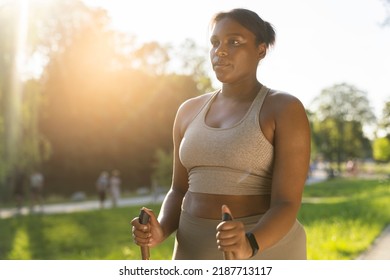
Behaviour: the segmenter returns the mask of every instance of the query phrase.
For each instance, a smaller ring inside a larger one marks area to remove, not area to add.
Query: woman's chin
[[[216,73],[216,77],[219,82],[224,83],[228,83],[229,81],[228,77],[225,75],[220,74]]]

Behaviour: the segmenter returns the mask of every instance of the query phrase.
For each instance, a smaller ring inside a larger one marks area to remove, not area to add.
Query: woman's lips
[[[214,69],[222,69],[227,67],[231,65],[227,63],[216,63],[213,65]]]

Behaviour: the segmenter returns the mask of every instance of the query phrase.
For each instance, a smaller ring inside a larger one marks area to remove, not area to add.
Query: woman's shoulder
[[[294,95],[288,92],[280,90],[274,89],[269,89],[269,91],[268,98],[269,98],[273,101],[281,102],[284,103],[288,104],[289,103],[293,103],[297,102],[300,103],[300,100]]]
[[[270,90],[270,91],[265,101],[264,111],[264,115],[272,119],[273,127],[277,127],[281,128],[286,127],[295,127],[300,124],[306,124],[308,121],[307,114],[304,106],[300,99],[294,95],[283,91],[277,90]]]
[[[179,110],[187,110],[194,107],[201,107],[214,95],[216,91],[211,92],[205,93],[195,97],[188,99],[182,103],[180,107],[179,106]]]
[[[197,115],[210,99],[217,92],[215,91],[211,92],[205,93],[204,94],[191,98],[183,102],[180,106],[177,112],[175,121],[176,125],[179,129],[181,132],[181,134],[183,134],[187,127]]]
[[[197,114],[201,109],[215,93],[217,91],[213,91],[213,92],[204,93],[204,94],[188,99],[181,104],[178,110],[177,114],[178,116],[187,115]]]
[[[267,106],[276,112],[282,112],[287,109],[290,108],[301,109],[305,110],[303,105],[300,99],[294,95],[290,93],[284,91],[272,89],[271,88],[265,102],[267,102]]]

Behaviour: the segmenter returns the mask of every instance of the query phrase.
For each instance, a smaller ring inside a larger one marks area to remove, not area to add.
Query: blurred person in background
[[[112,207],[117,207],[119,199],[120,199],[121,191],[121,184],[122,182],[120,176],[120,171],[118,170],[113,170],[110,178],[109,185],[110,192],[112,204]]]
[[[42,213],[43,209],[43,195],[44,181],[44,177],[42,173],[38,171],[34,171],[30,176],[30,191],[32,200],[31,203],[31,210],[34,211],[35,206],[39,206]]]
[[[25,198],[25,190],[26,176],[25,172],[21,169],[20,168],[16,168],[12,179],[13,192],[14,194],[17,212],[17,214],[21,214]]]
[[[96,182],[96,189],[98,193],[99,202],[100,208],[104,208],[104,205],[106,198],[107,193],[109,189],[109,173],[106,171],[102,171],[98,178]]]

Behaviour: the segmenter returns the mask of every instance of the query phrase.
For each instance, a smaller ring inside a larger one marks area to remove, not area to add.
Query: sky
[[[276,43],[259,66],[258,75],[259,80],[268,87],[284,91],[294,95],[309,109],[314,98],[319,95],[322,89],[344,82],[348,83],[366,92],[376,115],[380,116],[384,102],[390,101],[390,26],[382,26],[386,16],[386,7],[382,0],[235,0],[190,1],[182,0],[129,1],[120,0],[83,0],[88,6],[101,6],[109,12],[112,28],[136,36],[138,42],[157,41],[161,43],[180,44],[187,38],[195,40],[200,46],[209,48],[209,34],[208,30],[210,19],[216,12],[229,10],[233,8],[248,8],[258,13],[260,17],[272,24],[276,31]]]

